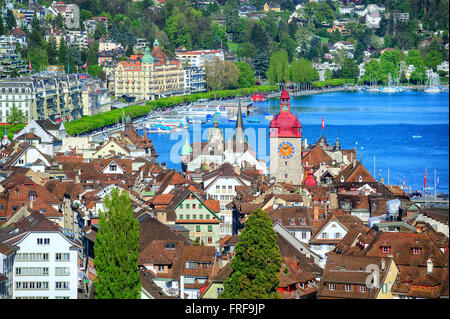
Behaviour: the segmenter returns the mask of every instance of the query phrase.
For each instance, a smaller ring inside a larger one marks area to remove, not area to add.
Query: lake
[[[356,146],[358,159],[362,158],[362,163],[377,180],[382,177],[387,184],[389,171],[389,183],[400,185],[404,182],[413,190],[423,189],[425,169],[427,169],[427,186],[434,187],[434,170],[439,179],[438,192],[449,193],[449,92],[434,94],[415,91],[406,91],[401,93],[335,92],[291,98],[291,112],[297,115],[302,125],[302,134],[309,144],[316,143],[322,133],[321,121],[323,116],[325,127],[323,134],[329,144],[334,145],[337,136],[343,149],[351,149]],[[259,120],[259,123],[249,123],[244,117],[244,125],[249,137],[249,142],[257,152],[259,158],[269,161],[268,121],[264,119],[263,113],[279,113],[279,100],[254,103],[255,112],[248,117]],[[174,133],[176,134],[149,134],[159,155],[158,162],[166,162],[168,168],[180,169],[178,153],[183,144],[187,134]],[[209,122],[199,128],[189,127],[190,141],[207,140],[207,129],[213,125]],[[235,122],[229,122],[226,117],[221,117],[219,122],[225,133],[225,138],[231,138]]]

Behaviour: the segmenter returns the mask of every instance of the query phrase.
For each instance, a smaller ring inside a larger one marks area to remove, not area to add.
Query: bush
[[[151,111],[157,109],[162,109],[185,103],[191,103],[201,99],[211,99],[235,97],[236,96],[250,95],[256,92],[266,92],[277,91],[280,89],[276,84],[271,86],[257,86],[246,88],[231,90],[212,91],[181,96],[175,96],[149,101],[144,105],[134,105],[126,107],[122,109],[115,109],[104,113],[86,116],[64,124],[67,132],[71,136],[80,134],[104,127],[118,123],[122,118],[122,111],[133,119],[147,114]]]

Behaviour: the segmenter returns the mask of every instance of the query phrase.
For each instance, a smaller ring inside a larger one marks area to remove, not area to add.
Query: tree
[[[140,299],[140,294],[141,284],[138,267],[139,223],[134,217],[132,206],[128,192],[119,193],[119,189],[115,188],[111,192],[110,196],[106,196],[104,203],[106,210],[105,212],[100,211],[99,227],[95,243],[94,250],[95,257],[94,262],[97,276],[94,280],[95,286],[95,297],[98,299]]]
[[[253,86],[255,83],[255,77],[254,73],[249,64],[242,62],[239,61],[235,63],[237,67],[239,70],[238,87],[240,88],[244,88]]]
[[[236,64],[230,61],[221,61],[217,58],[211,63],[207,64],[205,68],[206,78],[206,82],[207,86],[213,90],[218,90],[235,88],[238,82],[239,74],[239,70],[236,65]]]
[[[256,53],[254,57],[252,65],[255,75],[261,78],[266,78],[266,73],[270,60],[269,61],[269,56],[266,50],[262,48],[258,48]]]
[[[354,60],[349,58],[346,58],[342,66],[341,71],[341,77],[347,79],[358,79],[360,71],[359,70],[358,66]]]
[[[7,119],[8,124],[14,125],[18,124],[22,124],[27,122],[27,120],[22,110],[17,108],[15,104],[14,103],[11,109],[10,114]]]
[[[17,25],[16,20],[12,11],[8,9],[7,8],[6,22],[5,20],[8,30],[12,30],[13,28],[17,27]]]
[[[276,243],[277,235],[273,229],[271,220],[266,212],[260,209],[256,209],[251,213],[239,238],[239,241],[235,249],[236,254],[231,262],[232,275],[224,281],[224,290],[219,296],[220,299],[274,299],[279,297],[276,292],[279,284],[279,275],[281,267],[281,263],[280,250]]]
[[[2,15],[0,15],[0,36],[6,34],[7,32],[6,27],[5,29],[4,21]]]
[[[443,54],[437,51],[431,51],[427,53],[424,59],[424,63],[427,68],[432,68],[435,72],[437,69],[437,65],[441,64],[443,60],[442,55]]]
[[[52,37],[51,37],[49,42],[46,45],[47,54],[48,58],[48,62],[50,65],[54,65],[57,64],[58,51],[56,47],[56,42],[54,38]]]
[[[94,77],[99,77],[100,79],[101,73],[103,70],[103,68],[99,65],[90,65],[88,66],[87,67],[87,73]]]
[[[288,53],[284,50],[279,51],[275,52],[271,55],[269,67],[267,71],[267,77],[270,84],[274,84],[281,83],[284,81],[289,81],[290,78],[289,69]]]
[[[103,21],[98,21],[96,25],[96,27],[94,31],[94,39],[97,40],[101,38],[102,36],[106,34],[106,29]]]

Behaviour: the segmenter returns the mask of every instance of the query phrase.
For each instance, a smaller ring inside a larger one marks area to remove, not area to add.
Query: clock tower
[[[270,129],[269,135],[270,141],[270,176],[275,177],[277,182],[285,182],[301,186],[303,178],[303,172],[301,164],[301,139],[302,135],[301,124],[297,117],[292,114],[290,110],[290,99],[288,91],[284,90],[281,94],[280,111],[271,122],[269,127]]]

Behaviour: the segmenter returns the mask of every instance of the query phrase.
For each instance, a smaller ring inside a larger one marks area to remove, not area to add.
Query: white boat
[[[439,75],[435,73],[430,73],[427,80],[428,87],[424,90],[424,92],[429,93],[441,93],[446,91],[444,89],[440,87],[440,82]]]
[[[422,138],[422,136],[418,135],[415,135],[411,137],[415,138]]]

